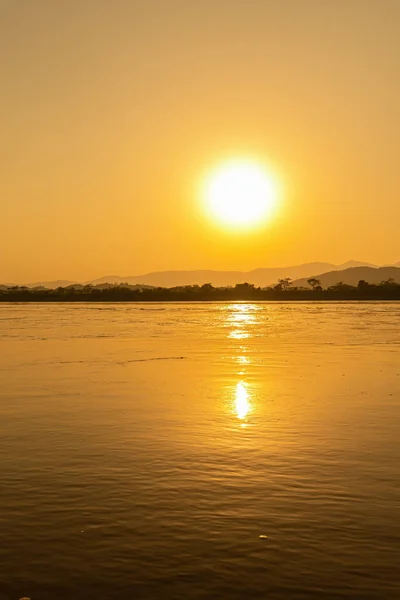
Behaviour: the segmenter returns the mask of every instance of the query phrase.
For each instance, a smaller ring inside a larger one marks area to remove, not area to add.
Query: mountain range
[[[260,287],[264,287],[275,284],[279,278],[292,278],[296,286],[307,286],[307,278],[314,277],[319,279],[323,287],[333,285],[339,281],[353,285],[357,284],[360,279],[364,279],[370,283],[378,283],[383,280],[392,277],[399,281],[400,262],[390,266],[380,267],[374,264],[357,261],[350,261],[338,265],[321,262],[316,262],[286,267],[260,268],[249,271],[180,270],[153,272],[136,276],[123,276],[111,275],[84,282],[64,280],[37,282],[26,284],[30,288],[40,287],[49,288],[66,287],[72,285],[99,285],[127,283],[129,285],[170,287],[210,283],[216,287],[233,286],[239,283],[247,282]],[[14,285],[5,283],[4,288]]]
[[[400,284],[400,263],[397,263],[397,266],[373,267],[364,266],[345,269],[340,271],[331,271],[318,275],[317,278],[323,288],[329,287],[341,282],[348,285],[356,286],[361,279],[371,284],[377,284],[392,279]],[[299,287],[308,287],[307,278],[303,278],[294,281],[292,285]]]

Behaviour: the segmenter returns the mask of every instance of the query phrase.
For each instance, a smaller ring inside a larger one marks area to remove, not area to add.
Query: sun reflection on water
[[[238,329],[237,330],[231,331],[228,337],[230,338],[237,339],[245,339],[251,337],[251,334]]]
[[[255,304],[238,303],[227,306],[228,312],[225,322],[226,326],[231,330],[227,333],[227,337],[234,340],[242,340],[248,338],[252,338],[255,334],[254,328],[259,322],[257,312],[261,308]],[[241,427],[246,427],[246,421],[252,409],[247,383],[241,379],[236,385],[235,390],[233,411],[236,416],[241,422]],[[237,354],[232,358],[240,367],[239,376],[248,377],[247,371],[252,362],[251,357],[247,355],[248,347],[237,342],[232,342],[232,348]]]
[[[238,356],[236,360],[239,364],[246,365],[250,364],[251,362],[250,358],[245,356]]]
[[[228,333],[228,337],[232,339],[238,339],[238,340],[250,338],[254,335],[252,332],[251,327],[258,323],[256,312],[260,308],[253,304],[241,304],[239,303],[228,306],[229,313],[226,319],[226,326],[232,330]]]
[[[235,407],[238,418],[242,420],[249,414],[250,408],[249,395],[244,382],[240,382],[236,384],[235,403]]]

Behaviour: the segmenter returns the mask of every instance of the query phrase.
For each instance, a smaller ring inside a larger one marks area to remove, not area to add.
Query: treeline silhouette
[[[4,287],[0,288],[0,301],[5,302],[117,302],[202,301],[346,301],[369,300],[400,300],[400,284],[391,278],[378,284],[370,284],[362,279],[356,287],[341,282],[324,289],[317,278],[308,279],[309,288],[302,288],[294,286],[290,278],[280,279],[276,285],[270,287],[260,288],[248,283],[240,283],[233,287],[214,287],[210,284],[174,287],[170,288],[129,286],[128,284],[91,286],[93,285],[60,287],[55,289],[35,288],[29,288],[22,286]]]

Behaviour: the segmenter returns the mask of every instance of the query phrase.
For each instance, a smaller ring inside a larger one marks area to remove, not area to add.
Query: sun
[[[206,177],[203,192],[207,212],[221,223],[232,227],[248,227],[260,224],[270,218],[277,200],[277,187],[273,177],[257,162],[237,159],[222,163]]]

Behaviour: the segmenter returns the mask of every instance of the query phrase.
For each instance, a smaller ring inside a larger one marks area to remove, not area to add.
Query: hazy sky
[[[0,281],[17,282],[59,278],[84,280],[107,274],[131,275],[153,270],[184,268],[247,269],[320,260],[339,262],[354,259],[383,263],[400,261],[400,180],[399,176],[400,94],[400,0],[0,0],[0,153]],[[263,227],[248,233],[219,228],[201,214],[196,185],[212,164],[234,156],[257,158],[278,174],[285,189],[277,215]]]

